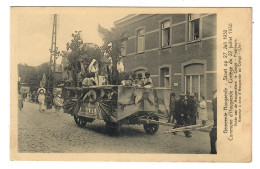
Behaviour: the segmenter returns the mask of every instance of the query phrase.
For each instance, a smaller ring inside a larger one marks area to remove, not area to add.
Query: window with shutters
[[[137,53],[141,53],[144,52],[144,41],[145,39],[144,28],[140,29],[138,29],[137,32]]]
[[[170,22],[168,19],[167,21],[161,22],[161,47],[166,47],[170,46]]]
[[[188,27],[189,27],[188,38],[189,41],[199,40],[200,36],[200,15],[198,14],[189,14],[188,17],[189,22]]]

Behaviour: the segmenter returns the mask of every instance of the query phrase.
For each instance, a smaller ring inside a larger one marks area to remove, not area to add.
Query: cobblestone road
[[[37,104],[25,102],[23,111],[19,111],[18,124],[18,152],[39,152],[64,153],[62,152],[71,153],[89,153],[87,152],[96,153],[187,153],[210,153],[209,132],[198,132],[200,131],[193,132],[191,138],[186,138],[182,132],[180,132],[176,135],[168,134],[163,133],[170,128],[166,126],[161,126],[155,135],[147,135],[144,130],[142,125],[128,125],[122,126],[121,135],[117,137],[109,136],[106,132],[104,121],[96,120],[92,123],[88,123],[85,128],[79,128],[75,123],[73,117],[62,112],[57,116],[53,109],[49,112],[39,113]]]

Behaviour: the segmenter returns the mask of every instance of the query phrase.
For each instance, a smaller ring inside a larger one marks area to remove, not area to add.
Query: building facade
[[[121,53],[125,53],[124,61],[125,71],[132,71],[136,73],[141,73],[150,72],[155,87],[160,87],[171,88],[172,91],[178,95],[182,92],[187,93],[194,93],[199,97],[204,96],[207,103],[208,114],[210,119],[212,119],[212,91],[217,90],[216,81],[217,77],[216,64],[216,49],[217,41],[216,37],[217,14],[141,14],[137,15],[129,15],[115,22],[115,25],[123,32],[128,32],[128,40],[122,44],[124,51]]]

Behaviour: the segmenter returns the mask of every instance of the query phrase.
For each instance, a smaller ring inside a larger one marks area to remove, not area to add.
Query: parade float
[[[84,127],[88,123],[92,123],[95,119],[102,120],[106,123],[106,127],[114,134],[119,134],[122,125],[141,124],[143,125],[144,129],[147,134],[155,134],[159,127],[159,119],[168,116],[169,106],[170,89],[160,88],[149,88],[128,86],[116,85],[106,85],[102,86],[78,87],[65,87],[65,93],[67,98],[64,103],[64,112],[73,115],[76,123],[79,127]]]

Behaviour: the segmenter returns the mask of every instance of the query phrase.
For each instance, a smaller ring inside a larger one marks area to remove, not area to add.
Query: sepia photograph
[[[171,8],[162,13],[152,9],[142,11],[135,8],[86,8],[88,7],[62,9],[47,7],[11,7],[11,43],[15,45],[11,48],[13,72],[11,70],[12,88],[11,95],[18,100],[12,107],[11,118],[15,127],[11,140],[14,146],[12,151],[25,157],[31,153],[44,154],[46,160],[53,153],[57,155],[77,153],[96,154],[117,154],[115,156],[136,154],[143,155],[183,155],[196,154],[209,155],[214,158],[219,154],[218,136],[219,125],[217,118],[221,120],[221,134],[228,134],[227,140],[236,140],[235,128],[242,121],[241,94],[241,79],[245,77],[239,72],[243,72],[240,66],[242,61],[240,53],[244,46],[233,37],[236,27],[229,23],[226,31],[218,30],[218,18],[220,12],[212,10],[178,10]],[[217,56],[220,52],[227,61],[218,62]],[[217,94],[221,94],[221,106],[217,101]],[[221,48],[227,52],[218,50],[219,44],[222,39]],[[222,84],[229,86],[222,89]],[[232,52],[232,61],[229,60]],[[219,75],[222,82],[218,81]]]

